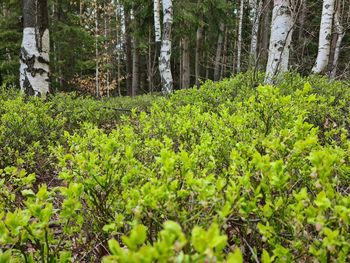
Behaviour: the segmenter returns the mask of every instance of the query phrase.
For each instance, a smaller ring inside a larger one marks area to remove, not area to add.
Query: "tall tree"
[[[220,26],[219,31],[216,48],[215,62],[214,67],[214,80],[217,81],[219,80],[220,76],[220,69],[221,63],[220,65],[222,54],[223,44],[224,38],[223,36],[225,28],[225,24],[221,22]]]
[[[282,74],[288,70],[289,58],[293,27],[293,10],[291,4],[289,0],[274,0],[274,6],[272,15],[271,30],[268,60],[266,68],[265,83],[269,84],[273,84],[278,76]]]
[[[241,0],[240,3],[239,15],[238,22],[238,27],[237,46],[237,71],[239,74],[241,70],[242,46],[242,40],[243,42],[242,35],[243,24],[244,6],[244,0]]]
[[[48,22],[48,11],[47,0],[23,0],[22,6],[23,14],[23,38],[21,47],[20,62],[20,86],[22,91],[29,95],[46,97],[49,92],[49,87],[50,83],[49,78],[49,58],[50,44]]]
[[[173,19],[173,9],[172,0],[163,0],[163,30],[162,41],[159,60],[159,69],[161,77],[162,89],[162,94],[166,95],[170,94],[173,90],[173,79],[171,69],[171,60],[172,44],[171,35]]]
[[[182,82],[181,87],[184,89],[186,89],[190,87],[190,55],[189,44],[189,40],[188,36],[184,36],[181,41],[182,51]]]
[[[252,22],[251,40],[250,49],[250,58],[249,63],[251,68],[252,67],[256,66],[257,55],[258,37],[259,30],[260,24],[260,20],[262,8],[262,0],[258,1],[259,0],[251,0],[250,3],[250,14]]]
[[[321,20],[319,38],[318,53],[314,67],[313,67],[311,72],[321,74],[319,73],[324,73],[327,68],[329,60],[332,29],[334,12],[335,0],[324,0],[323,3],[322,13]]]

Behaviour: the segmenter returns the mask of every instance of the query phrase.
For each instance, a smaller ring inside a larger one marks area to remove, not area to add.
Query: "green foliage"
[[[206,82],[202,88],[178,92],[169,98],[159,98],[150,106],[151,97],[141,97],[136,100],[113,99],[105,101],[63,95],[55,97],[49,102],[34,100],[26,102],[21,98],[7,99],[0,108],[4,128],[13,127],[22,141],[31,143],[26,134],[46,145],[51,145],[52,169],[58,176],[55,186],[38,185],[33,174],[25,172],[20,164],[12,162],[13,167],[1,170],[1,203],[0,245],[4,247],[1,258],[14,257],[23,261],[25,256],[36,262],[44,258],[65,262],[77,260],[112,262],[241,262],[245,261],[276,262],[347,262],[349,258],[350,220],[349,176],[350,172],[349,113],[350,92],[344,82],[329,82],[322,78],[312,76],[306,80],[294,74],[287,76],[278,87],[264,86],[253,87],[250,74],[245,74],[218,83]],[[116,107],[139,108],[125,114],[102,108]],[[50,125],[58,127],[55,133],[44,132],[47,136],[40,136],[40,131],[46,131]],[[31,121],[20,119],[21,108],[25,109]],[[13,123],[21,122],[25,132],[20,133]],[[15,139],[12,143],[13,148],[26,146]]]
[[[19,57],[20,45],[22,36],[21,32],[20,9],[19,1],[13,0],[7,1],[0,1],[1,8],[0,21],[0,85],[5,84],[15,86],[17,86],[19,81]]]

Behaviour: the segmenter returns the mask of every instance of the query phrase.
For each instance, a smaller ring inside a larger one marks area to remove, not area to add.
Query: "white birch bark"
[[[238,30],[238,34],[237,39],[238,37],[237,44],[237,73],[240,73],[241,69],[241,62],[242,44],[242,32],[243,22],[244,4],[244,0],[241,0],[240,2],[239,19]]]
[[[154,18],[155,36],[155,41],[157,42],[161,42],[161,31],[160,14],[160,0],[154,0]]]
[[[260,19],[263,5],[261,0],[260,1],[256,0],[252,0],[250,3],[251,12],[252,28],[251,34],[250,55],[250,66],[253,67],[256,65],[257,56],[258,36],[260,24]]]
[[[173,90],[173,79],[171,69],[171,48],[172,44],[171,39],[171,32],[173,20],[173,11],[172,0],[163,0],[163,30],[162,43],[160,52],[159,63],[159,69],[161,77],[162,89],[162,93],[165,95],[169,95]]]
[[[330,53],[330,49],[332,29],[333,19],[334,12],[335,0],[324,0],[323,3],[322,15],[321,19],[320,30],[319,38],[318,53],[314,67],[312,68],[312,72],[317,74],[322,73],[326,70],[328,65]]]
[[[49,55],[50,47],[48,23],[48,18],[47,1],[31,0],[25,0],[23,3],[23,23],[24,27],[23,32],[23,38],[21,46],[20,63],[20,83],[21,91],[28,95],[34,96],[45,97],[49,94]]]
[[[279,76],[288,70],[290,48],[293,28],[293,19],[294,15],[290,5],[290,0],[274,0],[274,6],[272,15],[271,30],[268,60],[266,68],[265,83],[268,84],[273,84]]]

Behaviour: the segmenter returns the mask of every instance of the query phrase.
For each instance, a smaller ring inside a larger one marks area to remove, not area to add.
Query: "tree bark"
[[[95,80],[96,96],[98,97],[100,96],[100,92],[99,73],[99,55],[98,38],[99,30],[98,11],[98,7],[96,2],[94,13],[95,11],[95,57],[96,61],[95,68]]]
[[[173,79],[171,69],[171,49],[172,45],[171,38],[171,34],[173,19],[173,11],[172,0],[163,0],[163,30],[162,43],[160,52],[159,63],[159,69],[161,77],[162,91],[163,95],[169,95],[173,90]]]
[[[243,22],[244,4],[244,0],[241,0],[240,4],[239,17],[238,27],[237,46],[237,73],[240,73],[241,69],[241,62],[242,44],[242,32]]]
[[[126,80],[127,94],[128,96],[132,96],[132,48],[131,29],[130,27],[131,19],[130,11],[125,10],[124,12],[125,20],[125,41],[126,61]]]
[[[132,65],[132,90],[131,94],[132,96],[136,96],[138,91],[139,85],[139,60],[138,43],[136,37],[133,37],[133,45],[132,54],[133,60]]]
[[[217,42],[217,46],[215,59],[214,72],[214,81],[218,81],[220,77],[220,65],[222,53],[223,43],[223,34],[225,27],[225,26],[222,22],[220,25],[218,38]]]
[[[312,69],[312,73],[320,74],[325,72],[327,68],[329,60],[330,50],[331,39],[333,19],[334,12],[335,0],[324,0],[323,5],[321,21],[319,38],[318,53],[314,67]]]
[[[202,43],[201,43],[203,39],[203,28],[204,27],[200,26],[197,28],[196,37],[196,41],[195,66],[195,76],[196,86],[199,86],[200,74],[200,59]]]
[[[252,29],[251,33],[250,54],[250,58],[249,65],[250,63],[250,68],[252,68],[256,66],[257,58],[257,53],[258,37],[260,24],[260,20],[262,9],[262,0],[258,1],[259,0],[254,0],[252,1],[251,2],[251,7],[250,5],[251,11]]]
[[[189,40],[187,36],[182,39],[182,83],[181,85],[183,89],[186,89],[190,87],[190,63],[189,44]]]
[[[20,62],[20,85],[22,92],[28,95],[46,97],[50,92],[49,86],[50,86],[49,76],[50,72],[49,67],[49,57],[50,45],[48,23],[48,11],[47,0],[23,0],[23,38],[21,47]]]
[[[155,39],[156,43],[161,42],[161,31],[160,14],[160,0],[155,0],[153,1],[154,5],[154,19],[155,35]]]
[[[332,64],[331,72],[330,73],[330,78],[333,79],[336,77],[337,70],[339,57],[340,55],[342,41],[345,35],[344,28],[341,22],[340,13],[340,4],[334,16],[335,31],[337,36],[334,53]]]
[[[293,17],[294,15],[289,0],[274,0],[274,5],[272,17],[271,30],[270,42],[269,49],[268,61],[266,69],[265,82],[267,84],[273,84],[279,76],[288,70],[290,47],[292,35],[293,27]]]
[[[263,14],[264,14],[263,20],[263,24],[261,30],[262,34],[261,39],[261,46],[260,48],[261,52],[260,57],[261,63],[258,63],[263,66],[261,67],[265,69],[268,58],[268,54],[269,40],[271,29],[270,31],[271,23],[271,0],[264,0]]]

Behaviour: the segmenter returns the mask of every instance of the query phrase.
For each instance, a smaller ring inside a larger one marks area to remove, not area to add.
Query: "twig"
[[[254,259],[256,263],[260,263],[260,262],[252,247],[251,247],[245,238],[243,236],[243,239],[245,243],[248,247],[250,251],[251,252]]]

